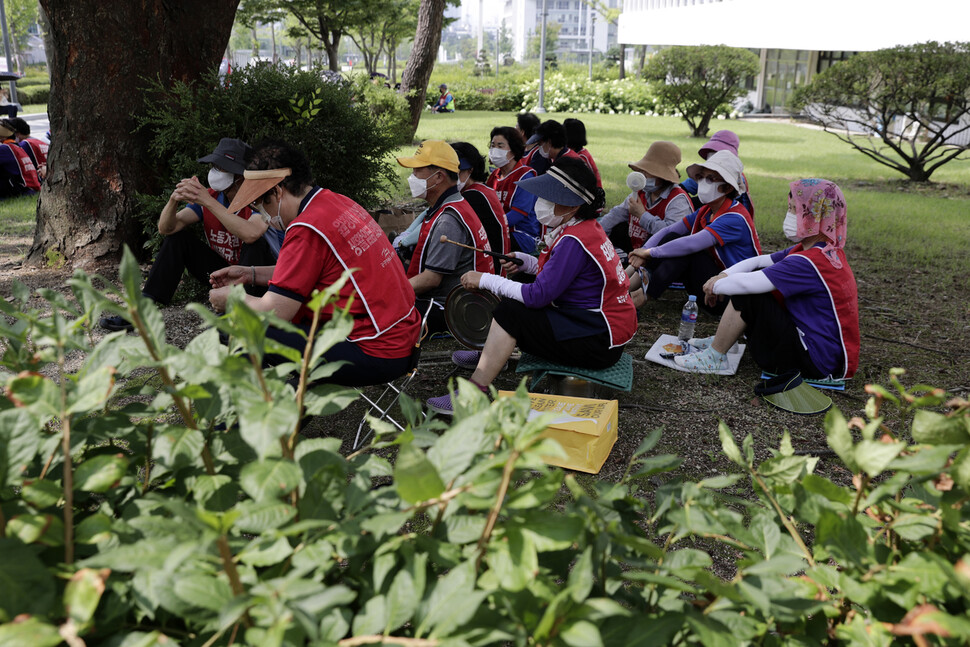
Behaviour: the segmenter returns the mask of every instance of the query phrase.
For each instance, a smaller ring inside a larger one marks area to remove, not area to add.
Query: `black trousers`
[[[649,298],[658,299],[673,282],[683,282],[689,294],[696,295],[698,304],[706,311],[712,314],[719,315],[723,312],[726,306],[726,301],[718,301],[715,307],[709,307],[704,303],[703,294],[703,286],[707,280],[721,272],[721,268],[706,250],[681,257],[658,259],[652,259],[645,265],[650,272],[650,280],[646,291]]]
[[[766,371],[777,374],[798,369],[806,378],[821,378],[826,376],[814,364],[808,352],[801,343],[800,334],[787,310],[769,293],[764,294],[736,295],[731,297],[730,302],[739,313],[746,325],[745,334],[751,356],[759,367]]]
[[[157,302],[166,305],[170,303],[186,270],[204,286],[209,287],[209,274],[230,265],[223,257],[213,250],[190,229],[184,229],[166,237],[154,261],[147,280],[142,290],[143,294]],[[249,266],[275,265],[276,260],[265,238],[260,238],[255,243],[242,245],[239,264]],[[266,286],[246,286],[246,292],[254,296],[260,296],[266,292]]]

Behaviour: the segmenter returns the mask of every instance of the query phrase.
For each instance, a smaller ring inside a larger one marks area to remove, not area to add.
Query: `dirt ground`
[[[680,309],[687,295],[681,291],[670,291],[663,299],[651,303],[642,317],[638,334],[626,349],[634,358],[634,387],[631,393],[615,392],[619,405],[619,439],[602,470],[595,479],[617,480],[645,434],[658,427],[665,429],[658,452],[672,452],[684,457],[681,475],[695,480],[734,469],[721,454],[717,431],[718,420],[724,420],[739,440],[752,433],[759,456],[766,459],[786,428],[790,431],[795,449],[811,453],[826,448],[822,415],[802,416],[786,413],[760,402],[752,390],[760,373],[749,357],[743,358],[737,375],[728,378],[678,373],[643,360],[646,351],[660,334],[676,332]],[[850,247],[847,251],[859,284],[862,348],[859,371],[844,393],[828,392],[846,417],[863,415],[865,383],[888,383],[888,370],[894,366],[908,369],[905,384],[927,383],[966,397],[970,391],[970,283],[965,276],[938,276],[929,268],[910,268],[906,271],[880,273],[867,269],[879,265],[878,260]],[[44,287],[66,292],[67,270],[24,268],[22,262],[29,238],[5,237],[0,243],[0,294],[10,295],[12,281],[21,281],[33,289]],[[460,347],[453,339],[426,342],[418,377],[408,392],[419,400],[445,393],[448,378],[470,374],[450,364],[450,352]],[[335,417],[313,422],[306,433],[343,436],[348,450],[364,410],[359,401]],[[170,342],[183,347],[200,329],[200,320],[180,304],[163,309]],[[494,383],[499,389],[514,389],[522,377],[514,372],[515,362]],[[836,478],[849,476],[831,456],[823,456],[818,469]],[[696,332],[698,336],[714,333],[717,321],[701,313]],[[103,268],[102,275],[116,277],[116,268]]]

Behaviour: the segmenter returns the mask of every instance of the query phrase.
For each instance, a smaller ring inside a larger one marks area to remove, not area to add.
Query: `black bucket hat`
[[[805,382],[798,371],[791,371],[761,381],[754,388],[754,392],[772,405],[783,410],[804,415],[811,415],[826,412],[832,405],[832,400]]]
[[[243,175],[247,162],[252,156],[252,148],[242,140],[230,138],[222,138],[213,152],[197,161],[201,163],[213,164],[221,169],[236,175]]]

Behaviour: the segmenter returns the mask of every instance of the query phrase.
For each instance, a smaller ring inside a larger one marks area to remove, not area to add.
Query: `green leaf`
[[[741,475],[719,475],[704,479],[698,482],[698,486],[703,488],[715,490],[727,488],[736,484],[742,477]]]
[[[728,459],[739,466],[747,467],[747,464],[742,457],[741,453],[730,430],[724,422],[720,421],[718,430],[723,452]]]
[[[909,541],[919,541],[934,534],[937,529],[937,521],[928,515],[901,514],[893,524],[892,529],[902,538]]]
[[[152,444],[152,458],[169,470],[173,471],[185,466],[201,464],[200,458],[205,441],[203,434],[197,430],[184,427],[169,427],[156,436]]]
[[[582,603],[591,593],[594,582],[592,559],[592,547],[588,546],[583,552],[573,567],[570,571],[568,579],[568,588],[573,601],[577,603]]]
[[[193,606],[210,611],[219,611],[221,607],[231,600],[233,596],[229,583],[215,575],[191,575],[179,574],[174,586],[174,593],[183,601]]]
[[[416,618],[418,626],[415,634],[418,638],[431,632],[432,637],[439,635],[448,635],[454,627],[461,626],[471,618],[487,594],[483,591],[475,591],[474,587],[476,579],[475,566],[472,560],[462,562],[436,581],[428,583],[431,593],[419,607]]]
[[[822,510],[816,529],[816,544],[822,546],[841,563],[845,566],[853,566],[862,567],[868,556],[868,536],[865,530],[858,520],[851,516],[838,514],[828,510]]]
[[[298,413],[295,400],[267,402],[260,400],[252,400],[245,406],[240,406],[240,434],[242,438],[256,453],[261,460],[278,454],[280,449],[280,438],[290,433],[295,428],[298,418]]]
[[[855,447],[855,457],[859,467],[871,477],[875,477],[882,473],[901,451],[906,448],[905,443],[895,442],[885,443],[873,440],[863,440]]]
[[[916,411],[912,424],[912,437],[915,442],[934,445],[955,444],[963,445],[970,442],[970,437],[964,419],[956,416],[948,417],[939,413],[923,409]]]
[[[22,476],[33,462],[40,447],[42,437],[39,431],[43,426],[43,419],[34,414],[31,410],[24,408],[16,408],[0,411],[0,485],[20,485]]]
[[[103,493],[115,486],[126,473],[130,460],[123,454],[103,455],[96,456],[80,464],[76,469],[74,475],[74,490]]]
[[[83,544],[95,544],[111,538],[113,534],[111,518],[102,513],[96,513],[83,519],[77,526],[75,530],[75,542]]]
[[[59,484],[45,480],[25,481],[21,493],[21,497],[36,509],[43,509],[57,504],[61,499],[63,495],[63,489]]]
[[[445,485],[434,466],[423,453],[411,444],[402,445],[394,469],[394,476],[396,488],[399,495],[406,502],[414,504],[436,498],[445,491]]]
[[[651,476],[660,473],[671,471],[679,467],[683,460],[679,456],[671,454],[663,454],[646,458],[638,462],[639,468],[631,475],[635,478],[642,478]]]
[[[806,463],[809,458],[798,456],[788,456],[780,455],[765,461],[758,466],[758,472],[771,486],[787,485],[795,481],[805,470]]]
[[[353,621],[352,630],[355,635],[373,635],[381,632],[387,624],[388,615],[386,608],[386,600],[384,595],[375,595],[367,600],[362,610],[358,612]]]
[[[650,451],[657,445],[661,437],[662,429],[658,428],[648,434],[641,442],[637,449],[633,454],[633,458],[637,458]]]
[[[55,612],[55,579],[44,564],[37,556],[37,551],[14,539],[0,538],[0,609],[6,617],[13,618],[21,614],[27,614],[47,616]],[[7,645],[4,640],[0,644]]]
[[[970,494],[970,446],[960,451],[956,457],[950,471],[952,477],[956,483],[966,494]]]
[[[12,518],[8,521],[6,529],[7,533],[16,537],[25,544],[41,543],[50,546],[57,546],[63,544],[64,532],[64,526],[60,516],[49,514],[23,514]]]
[[[566,626],[560,634],[560,636],[564,643],[572,647],[602,647],[603,643],[602,638],[598,629],[593,623],[583,620],[579,620]]]
[[[296,517],[297,511],[292,505],[273,499],[268,499],[261,501],[245,501],[238,504],[235,509],[239,514],[232,527],[242,532],[255,534],[277,529]]]
[[[114,377],[115,371],[113,367],[103,366],[98,369],[83,376],[79,381],[76,388],[70,393],[68,411],[73,414],[84,413],[94,410],[103,408],[111,394],[115,382]]]
[[[826,415],[825,420],[825,427],[828,445],[840,458],[846,466],[854,473],[858,473],[860,469],[856,459],[852,436],[847,423],[841,412],[832,407]]]
[[[26,617],[4,624],[0,624],[0,645],[7,647],[55,647],[63,642],[57,627],[43,622],[35,617]]]
[[[268,537],[262,537],[256,539],[244,548],[238,555],[238,559],[249,566],[258,567],[264,567],[282,563],[294,552],[286,538],[280,537],[275,539]]]
[[[299,486],[302,478],[302,472],[298,466],[291,461],[282,459],[269,459],[248,464],[241,471],[239,481],[241,487],[254,501],[261,501],[283,497]]]
[[[98,571],[88,568],[83,568],[73,575],[65,588],[63,599],[65,608],[71,620],[81,627],[85,627],[90,623],[105,590],[108,570]]]
[[[387,594],[385,603],[387,616],[387,622],[383,632],[389,633],[409,621],[417,608],[419,601],[415,588],[414,581],[410,573],[405,570],[399,570],[394,579]]]

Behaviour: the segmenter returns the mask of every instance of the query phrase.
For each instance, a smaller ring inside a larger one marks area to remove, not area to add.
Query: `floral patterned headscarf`
[[[844,248],[846,233],[846,206],[844,197],[839,187],[833,182],[822,179],[804,179],[790,183],[790,201],[792,210],[797,217],[797,235],[802,239],[821,234],[827,238],[827,244],[821,251],[837,270],[843,266],[836,250]]]

